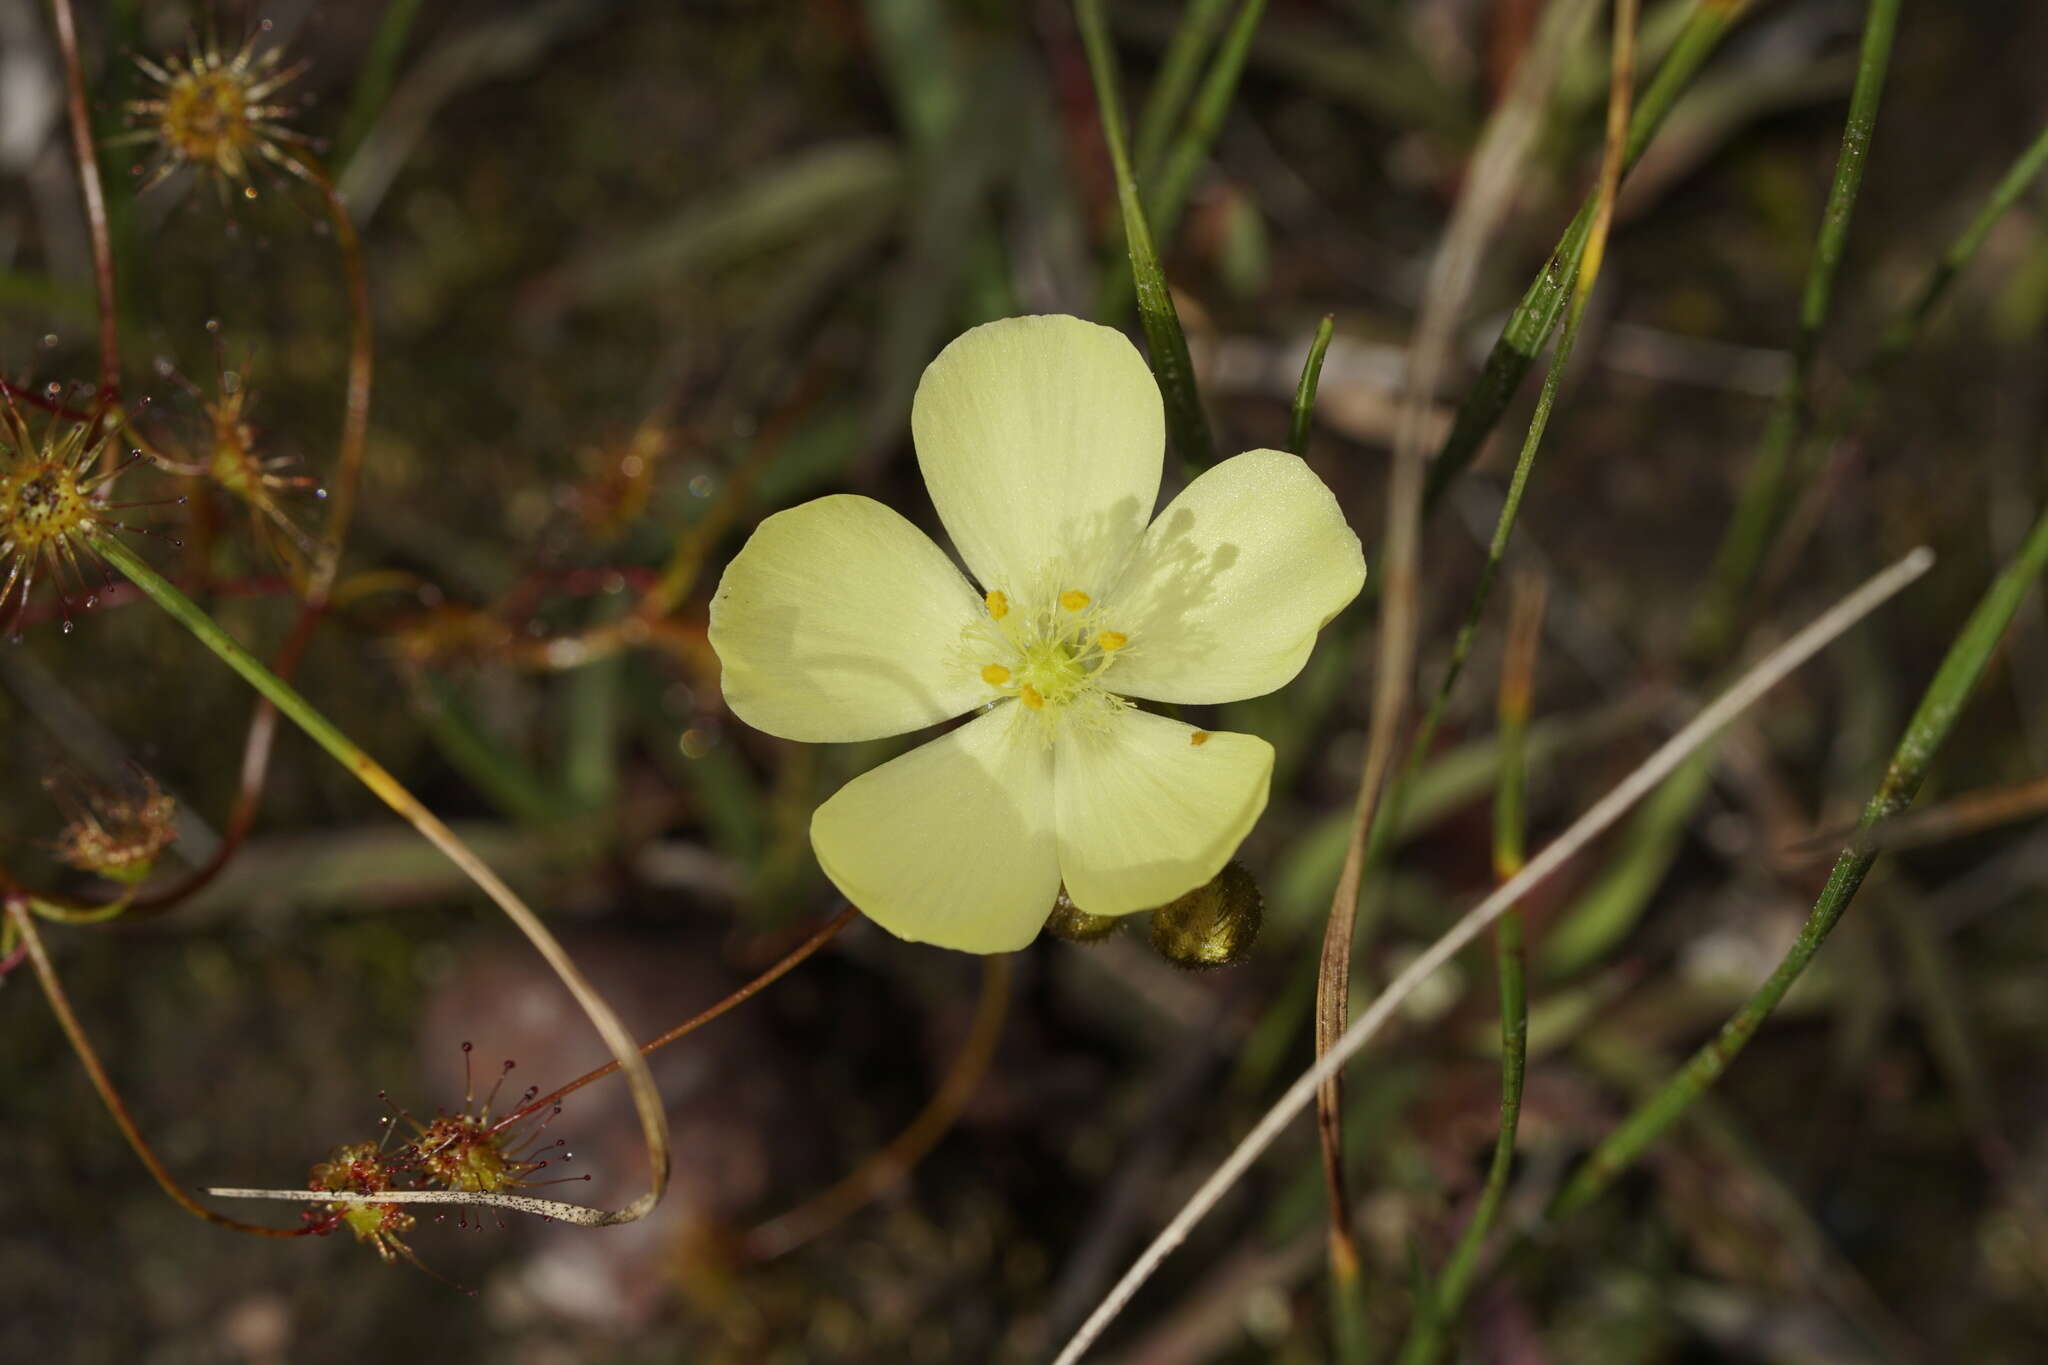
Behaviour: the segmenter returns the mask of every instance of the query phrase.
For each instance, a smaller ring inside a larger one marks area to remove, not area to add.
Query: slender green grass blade
[[[1163,274],[1132,171],[1124,137],[1122,113],[1114,62],[1101,0],[1076,0],[1075,10],[1087,56],[1117,188],[1141,322],[1147,341],[1153,370],[1161,386],[1169,435],[1182,460],[1193,470],[1210,464],[1214,453],[1186,341]]]
[[[1513,1167],[1525,1081],[1529,1036],[1522,911],[1518,905],[1505,913],[1494,926],[1502,1073],[1499,1129],[1481,1194],[1428,1299],[1418,1298],[1417,1318],[1400,1357],[1402,1365],[1427,1365],[1439,1358],[1478,1272],[1480,1253],[1504,1203]],[[1542,587],[1518,586],[1498,702],[1500,767],[1494,805],[1494,872],[1503,881],[1520,872],[1526,861],[1526,757],[1536,657],[1541,637]]]
[[[408,36],[421,7],[421,0],[390,0],[362,63],[332,159],[332,170],[339,175],[384,107],[395,84],[397,70]]]
[[[2039,178],[2048,165],[2048,125],[2043,128],[2002,177],[1976,215],[1952,243],[1908,308],[1887,328],[1872,366],[1879,369],[1900,358],[1913,344],[1959,274],[1974,257],[1995,224]]]
[[[444,759],[504,814],[525,826],[547,828],[569,819],[574,812],[525,760],[483,729],[457,691],[443,680],[429,675],[422,677],[415,689],[417,717]]]
[[[1900,0],[1873,0],[1868,8],[1861,55],[1825,212],[1803,290],[1800,324],[1791,371],[1780,390],[1689,629],[1688,651],[1697,665],[1711,669],[1731,652],[1746,614],[1748,590],[1779,520],[1791,474],[1791,455],[1809,427],[1812,365],[1827,318],[1888,69]],[[1640,918],[1682,844],[1683,831],[1707,789],[1713,758],[1707,751],[1673,776],[1669,789],[1634,814],[1618,861],[1561,920],[1558,935],[1545,943],[1543,958],[1547,972],[1564,975],[1593,963],[1617,942]]]
[[[1597,191],[1590,194],[1508,320],[1488,356],[1480,376],[1459,406],[1452,428],[1431,465],[1424,495],[1425,512],[1434,508],[1449,486],[1470,464],[1505,411],[1559,321],[1573,289],[1592,226]],[[1749,0],[1700,0],[1673,47],[1637,102],[1631,119],[1624,169],[1634,165],[1676,102],[1747,6]]]
[[[920,150],[934,150],[958,121],[965,98],[966,71],[954,50],[947,6],[938,0],[866,0],[862,10],[899,120]]]
[[[1297,456],[1305,456],[1309,445],[1315,400],[1325,356],[1334,333],[1334,317],[1327,314],[1320,322],[1306,357],[1295,397],[1291,416],[1288,449]]]
[[[1192,187],[1220,132],[1224,116],[1237,89],[1249,51],[1265,9],[1265,0],[1244,0],[1203,82],[1185,127],[1168,152],[1157,181],[1146,201],[1150,222],[1156,226],[1160,242],[1171,244]]]
[[[1815,250],[1806,278],[1791,369],[1774,403],[1759,450],[1749,469],[1734,514],[1711,569],[1707,591],[1694,621],[1690,647],[1696,659],[1717,660],[1726,654],[1741,624],[1746,593],[1779,521],[1792,479],[1791,455],[1809,429],[1812,372],[1854,212],[1888,70],[1901,0],[1872,0],[1867,9],[1857,73]]]
[[[1186,13],[1170,39],[1140,115],[1133,145],[1134,163],[1141,179],[1148,180],[1158,171],[1173,129],[1180,119],[1193,92],[1202,61],[1222,23],[1230,0],[1190,0]]]
[[[1878,853],[1854,842],[1841,855],[1795,942],[1773,972],[1717,1033],[1601,1144],[1562,1188],[1551,1209],[1554,1216],[1569,1214],[1594,1200],[1722,1075],[1791,988],[1846,911]],[[1997,577],[1955,639],[1901,737],[1885,775],[1864,809],[1858,832],[1865,831],[1908,807],[2028,591],[2048,565],[2048,511],[2043,512],[2015,560]]]

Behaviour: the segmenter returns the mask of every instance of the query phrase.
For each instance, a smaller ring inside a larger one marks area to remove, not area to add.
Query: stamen
[[[990,590],[985,597],[985,602],[992,618],[1000,621],[1009,614],[1010,607],[1009,601],[1006,594],[1000,590]]]
[[[1095,642],[1102,651],[1111,652],[1124,648],[1129,642],[1129,637],[1124,633],[1116,631],[1102,631],[1095,637]]]
[[[1019,698],[1026,707],[1034,711],[1041,710],[1045,704],[1043,696],[1032,685],[1026,684],[1019,690]]]
[[[1087,593],[1077,590],[1068,590],[1060,594],[1059,601],[1061,606],[1068,611],[1079,611],[1088,606],[1092,599]]]
[[[1209,732],[1197,730],[1192,733],[1190,737],[1190,742],[1191,746],[1201,746],[1211,737]]]
[[[1011,672],[1006,666],[991,663],[985,666],[980,670],[980,675],[984,682],[992,686],[1000,686],[1008,682],[1011,677]]]

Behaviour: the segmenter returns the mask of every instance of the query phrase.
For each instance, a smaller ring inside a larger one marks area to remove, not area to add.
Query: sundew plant
[[[0,1356],[11,1359],[1359,1362],[2030,1360],[2048,1332],[2048,606],[2046,11],[1985,0],[1147,0],[735,4],[0,0],[0,1275]]]

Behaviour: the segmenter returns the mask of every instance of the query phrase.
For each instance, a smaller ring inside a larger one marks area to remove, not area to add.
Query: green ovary
[[[1015,697],[1026,709],[1048,716],[1088,700],[1114,706],[1117,700],[1103,687],[1103,677],[1130,639],[1122,632],[1101,629],[1100,614],[1087,594],[1069,589],[1042,608],[1013,607],[1008,594],[997,589],[986,596],[989,615],[967,631],[964,644],[983,681],[996,690],[998,697]]]

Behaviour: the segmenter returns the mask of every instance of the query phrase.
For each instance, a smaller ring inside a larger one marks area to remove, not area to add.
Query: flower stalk
[[[669,1169],[668,1131],[665,1109],[632,1036],[535,913],[437,817],[424,807],[397,779],[346,736],[300,694],[263,665],[205,613],[126,546],[101,533],[95,543],[109,562],[302,730],[461,869],[510,918],[552,968],[613,1052],[625,1075],[640,1122],[650,1165],[650,1189],[626,1208],[603,1214],[604,1223],[633,1222],[650,1212],[666,1188]]]

